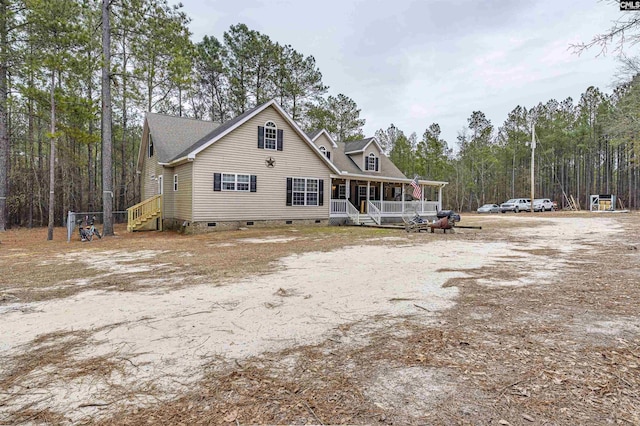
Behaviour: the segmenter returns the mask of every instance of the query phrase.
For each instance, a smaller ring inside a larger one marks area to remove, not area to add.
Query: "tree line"
[[[167,0],[0,0],[0,213],[0,230],[13,226],[61,225],[68,211],[121,211],[141,200],[136,164],[145,112],[154,112],[224,122],[269,99],[276,99],[290,115],[308,131],[324,128],[338,141],[360,139],[365,122],[355,101],[344,94],[330,96],[314,57],[241,24],[230,26],[219,39],[211,35],[193,43],[188,27],[190,21],[180,5],[170,5]],[[444,191],[447,206],[459,210],[473,209],[484,203],[528,194],[530,158],[530,129],[534,122],[539,144],[536,154],[537,193],[563,203],[565,194],[572,195],[585,206],[591,193],[616,193],[627,209],[638,207],[637,120],[640,102],[636,62],[627,59],[628,76],[610,95],[590,86],[578,100],[549,101],[528,109],[518,105],[497,128],[479,110],[473,113],[453,144],[442,139],[438,123],[428,125],[421,136],[406,133],[392,125],[375,133],[394,163],[408,176],[451,182]]]
[[[628,79],[621,82],[610,95],[594,87],[588,87],[577,102],[570,98],[560,101],[553,99],[530,108],[515,106],[501,126],[495,127],[482,111],[474,111],[458,135],[455,144],[451,146],[440,137],[440,126],[436,123],[430,125],[419,140],[414,132],[407,136],[393,125],[375,133],[396,165],[408,176],[418,175],[424,178],[450,182],[445,191],[446,205],[460,211],[473,210],[485,203],[500,203],[509,198],[529,197],[531,186],[531,143],[533,130],[537,143],[534,160],[535,197],[555,199],[560,206],[567,207],[571,196],[584,209],[589,207],[591,194],[615,194],[619,201],[617,208],[638,209],[639,201],[638,137],[640,133],[640,61],[625,59],[624,67],[633,71]]]
[[[272,41],[268,36],[241,24],[231,26],[220,39],[207,35],[198,43],[191,42],[188,18],[180,5],[171,5],[164,0],[0,0],[0,212],[0,229],[10,226],[44,226],[53,217],[57,225],[62,224],[67,211],[102,211],[113,204],[115,210],[122,211],[139,200],[139,178],[135,173],[144,113],[153,112],[224,122],[269,99],[276,99],[290,115],[307,129],[326,128],[339,140],[362,137],[363,120],[355,102],[346,95],[326,96],[328,88],[322,81],[322,75],[313,56],[300,53],[290,45]],[[110,93],[105,97],[105,83]],[[104,196],[114,198],[105,203]],[[105,120],[107,111],[113,116]],[[106,37],[108,48],[103,52]],[[106,150],[105,137],[110,143]]]

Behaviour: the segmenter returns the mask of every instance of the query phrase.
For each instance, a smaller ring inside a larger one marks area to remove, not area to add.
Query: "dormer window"
[[[370,153],[365,159],[365,170],[372,171],[379,171],[379,161],[378,157],[376,157],[374,153]]]
[[[264,149],[276,150],[277,146],[277,126],[272,121],[268,121],[265,125],[264,130]]]
[[[331,155],[330,151],[327,150],[324,146],[320,146],[319,149],[322,154],[330,160],[331,159]]]

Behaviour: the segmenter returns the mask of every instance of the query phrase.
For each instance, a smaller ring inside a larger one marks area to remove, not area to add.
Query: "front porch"
[[[442,189],[445,182],[419,181],[421,196],[417,199],[413,197],[414,189],[409,179],[403,180],[396,180],[385,178],[366,177],[355,179],[348,179],[332,176],[331,185],[330,222],[339,223],[350,222],[357,225],[365,224],[378,225],[385,223],[401,222],[403,217],[412,217],[417,214],[421,216],[435,217],[438,210],[442,209]]]

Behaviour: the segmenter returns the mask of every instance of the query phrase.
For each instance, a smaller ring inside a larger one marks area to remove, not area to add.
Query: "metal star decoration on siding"
[[[265,163],[268,168],[274,168],[275,166],[275,159],[274,159],[271,157],[269,157],[269,158],[265,160]]]

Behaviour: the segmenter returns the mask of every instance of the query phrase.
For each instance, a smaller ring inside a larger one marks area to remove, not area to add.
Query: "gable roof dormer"
[[[325,129],[322,129],[307,133],[308,136],[314,144],[321,154],[331,161],[333,156],[335,158],[335,152],[338,146],[331,136]]]
[[[371,137],[364,139],[355,141],[345,142],[345,154],[351,155],[352,154],[360,154],[364,152],[371,144],[375,144],[380,154],[382,154],[383,150],[378,142],[375,137]]]
[[[319,145],[315,142],[321,137],[319,136],[325,135],[326,137],[330,142],[333,148],[337,148],[338,146],[329,133],[324,129],[320,129],[310,133],[308,133],[309,138],[317,145]]]

